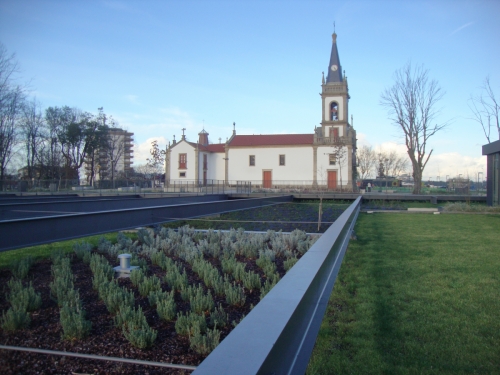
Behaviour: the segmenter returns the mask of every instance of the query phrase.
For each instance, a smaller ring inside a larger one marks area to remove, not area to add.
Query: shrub
[[[273,276],[267,279],[261,289],[260,299],[262,300],[265,296],[279,281],[280,280],[279,275],[275,274],[273,274]]]
[[[2,318],[1,325],[2,329],[8,331],[12,331],[24,328],[29,326],[30,322],[31,322],[29,314],[24,310],[14,310],[13,308],[9,308],[6,313],[4,311],[2,314]]]
[[[243,281],[243,286],[247,289],[251,291],[254,289],[259,289],[261,288],[261,284],[260,277],[259,275],[251,271],[244,273],[242,283]]]
[[[167,272],[164,278],[164,280],[167,284],[168,286],[174,290],[180,291],[188,287],[188,279],[185,271],[184,269],[182,275],[179,271],[177,267],[175,267],[175,268],[171,270],[167,270]]]
[[[102,235],[99,239],[97,249],[98,247],[98,251],[107,253],[109,249],[112,245],[113,244],[109,241],[103,236]]]
[[[57,249],[51,253],[51,258],[53,262],[54,265],[58,265],[60,264],[62,260],[66,258],[66,254],[61,249]]]
[[[10,303],[13,309],[17,311],[32,311],[36,310],[41,307],[42,301],[40,293],[36,293],[33,287],[31,281],[28,287],[24,288],[21,282],[17,280],[11,279],[8,284],[10,291],[6,298]]]
[[[157,331],[150,328],[149,325],[145,326],[137,327],[127,325],[122,327],[122,331],[125,337],[132,345],[141,349],[144,349],[152,346],[157,337]]]
[[[226,326],[228,322],[228,315],[223,309],[221,305],[219,304],[217,308],[210,314],[210,320],[209,322],[211,327],[217,326],[222,328]]]
[[[190,347],[196,352],[203,355],[207,355],[217,347],[220,341],[220,332],[215,326],[213,330],[208,329],[206,335],[202,335],[199,330],[200,329],[195,329],[194,335],[190,337]]]
[[[144,297],[149,295],[151,291],[152,292],[155,291],[160,291],[161,289],[161,282],[159,278],[155,275],[151,276],[153,277],[144,277],[142,281],[138,286],[139,291],[140,295]],[[135,272],[134,270],[132,273]]]
[[[140,327],[147,324],[147,322],[140,306],[136,310],[133,306],[125,305],[121,305],[117,314],[114,319],[116,325],[119,326],[131,325],[132,326]]]
[[[104,298],[102,298],[108,310],[112,315],[118,312],[121,306],[126,306],[133,307],[135,302],[134,292],[130,291],[123,287],[119,287],[116,283],[109,282],[109,291],[105,294]]]
[[[89,243],[85,242],[81,241],[83,242],[78,242],[74,244],[73,249],[78,259],[83,260],[84,264],[89,264],[91,255],[92,245]]]
[[[71,270],[70,266],[70,262],[69,258],[61,258],[63,259],[58,259],[58,263],[55,263],[52,267],[52,273],[55,279],[50,284],[51,294],[52,298],[56,299],[59,306],[62,306],[70,290],[73,290],[73,283],[74,277]]]
[[[10,268],[14,277],[18,278],[19,279],[24,279],[28,274],[30,269],[34,262],[33,258],[30,256],[28,256],[20,260],[15,260],[10,263]]]
[[[60,320],[63,331],[62,338],[72,340],[81,339],[85,337],[89,334],[92,325],[90,321],[85,320],[85,311],[79,307],[73,308],[75,307],[65,304],[60,311]]]
[[[239,262],[237,262],[232,275],[234,279],[238,281],[242,281],[244,277],[246,272],[245,273],[246,264]]]
[[[185,336],[194,335],[196,328],[203,334],[206,330],[206,321],[204,317],[192,312],[185,315],[182,313],[177,314],[177,320],[175,325],[175,329],[178,334]]]
[[[174,293],[173,291],[168,294],[166,294],[166,298],[159,299],[157,302],[157,312],[160,318],[167,321],[173,320],[175,318],[177,309],[176,304],[174,298]]]
[[[288,272],[297,262],[298,260],[295,256],[284,261],[284,270]]]
[[[133,285],[137,287],[138,285],[142,283],[145,277],[145,276],[142,270],[140,269],[136,269],[130,272],[130,279]]]
[[[167,292],[160,290],[156,291],[152,291],[148,296],[148,299],[150,306],[156,306],[159,301],[163,299],[167,298]]]
[[[242,306],[244,305],[246,301],[246,297],[244,292],[241,286],[234,285],[228,284],[226,287],[225,291],[226,297],[226,302],[231,305],[238,306]]]
[[[235,268],[238,262],[234,256],[230,256],[232,257],[224,257],[221,262],[221,264],[223,272],[230,275],[233,274]]]
[[[190,285],[182,289],[181,290],[181,298],[185,301],[189,301],[199,292],[203,293],[203,288],[199,284],[196,286]]]
[[[200,313],[213,310],[215,304],[212,296],[210,291],[205,295],[202,288],[198,288],[195,295],[190,299],[191,310],[196,313]]]

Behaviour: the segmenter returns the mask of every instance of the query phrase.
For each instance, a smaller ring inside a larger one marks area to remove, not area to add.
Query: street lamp
[[[479,176],[479,175],[483,175],[483,172],[478,172],[478,186],[479,194],[481,195],[482,179],[482,177],[480,181]]]

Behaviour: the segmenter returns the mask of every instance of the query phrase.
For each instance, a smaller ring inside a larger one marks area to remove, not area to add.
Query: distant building
[[[237,135],[234,126],[232,135],[225,143],[209,144],[208,133],[204,129],[200,132],[198,142],[188,142],[184,134],[179,142],[174,141],[167,149],[165,170],[166,184],[189,180],[194,180],[200,184],[205,184],[210,180],[217,180],[232,183],[239,181],[251,181],[255,185],[260,185],[264,188],[270,188],[276,185],[324,185],[331,189],[341,188],[348,190],[355,189],[356,151],[356,132],[349,120],[348,106],[349,96],[347,79],[342,71],[336,43],[337,34],[333,33],[332,38],[332,45],[327,77],[323,76],[321,98],[322,103],[321,126],[314,129],[314,133],[302,134]]]
[[[126,177],[128,173],[132,171],[133,157],[133,133],[117,128],[109,128],[108,140],[104,146],[98,149],[92,154],[87,156],[85,164],[85,170],[88,182],[92,181],[109,180]]]
[[[495,206],[500,205],[500,140],[493,142],[482,146],[482,154],[487,156],[487,180],[486,184],[487,194],[487,204],[490,206]]]

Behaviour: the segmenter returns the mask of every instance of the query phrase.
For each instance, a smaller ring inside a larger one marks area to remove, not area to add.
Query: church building
[[[202,185],[218,180],[232,186],[238,181],[250,181],[252,185],[267,188],[283,185],[291,186],[324,186],[332,190],[352,191],[355,187],[356,171],[356,133],[349,119],[349,98],[347,78],[342,71],[336,42],[337,36],[334,32],[332,36],[332,45],[326,80],[323,72],[321,97],[322,107],[320,128],[316,126],[313,133],[297,134],[237,135],[234,123],[232,136],[224,143],[210,143],[205,128],[201,131],[197,142],[188,142],[184,134],[179,142],[175,140],[167,149],[165,167],[165,182],[167,187],[171,183],[190,180]]]

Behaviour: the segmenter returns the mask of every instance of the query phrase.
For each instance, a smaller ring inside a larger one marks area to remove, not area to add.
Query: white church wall
[[[230,148],[228,156],[229,160],[229,181],[262,181],[263,175],[263,170],[272,170],[272,181],[312,181],[313,177],[313,172],[312,168],[313,162],[313,150],[311,146],[299,146],[295,147],[266,147],[244,148]],[[255,166],[249,166],[249,155],[255,155]],[[279,155],[285,155],[285,165],[280,167],[279,163]]]
[[[342,182],[342,185],[346,185],[348,182],[349,171],[348,166],[347,147],[346,150],[346,155],[342,164],[341,169],[338,162],[334,165],[329,165],[329,155],[333,152],[333,148],[327,146],[325,147],[318,147],[317,156],[317,178],[318,184],[322,184],[326,185],[327,181],[328,170],[337,170],[337,183],[339,186]]]
[[[195,149],[185,141],[181,141],[172,148],[171,153],[170,180],[195,180]],[[186,154],[187,158],[186,169],[179,169],[179,154]],[[180,173],[185,173],[185,177],[180,177]]]
[[[208,169],[207,178],[211,180],[225,180],[225,153],[208,153]]]

